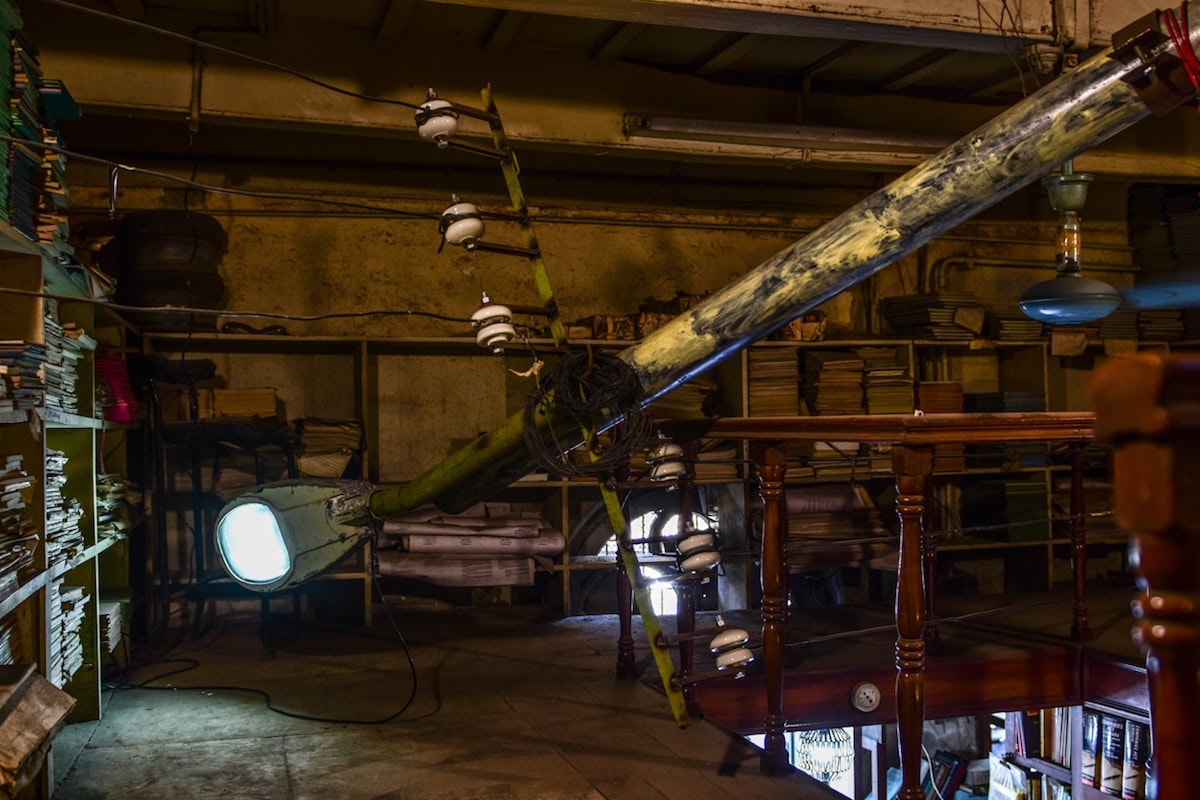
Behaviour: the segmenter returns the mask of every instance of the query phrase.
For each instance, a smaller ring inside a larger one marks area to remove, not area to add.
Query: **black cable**
[[[127,172],[178,184],[188,189],[195,189],[221,195],[311,203],[372,212],[384,216],[393,216],[426,219],[440,219],[440,213],[422,213],[364,203],[336,200],[324,197],[232,188],[215,186],[165,173],[129,165],[39,141],[6,135],[0,135],[0,141],[19,144],[48,151],[74,160],[101,165],[113,170]]]
[[[385,309],[348,312],[330,312],[312,315],[294,315],[277,312],[251,312],[177,306],[137,306],[120,304],[94,298],[4,287],[0,287],[0,294],[4,294],[57,299],[72,303],[80,303],[101,306],[119,311],[143,313],[175,313],[202,316],[275,319],[303,322],[307,322],[338,318],[352,318],[372,316],[420,316],[449,322],[469,324],[471,319],[412,309]]]
[[[398,625],[380,585],[373,573],[371,581],[379,597],[388,620],[405,654],[411,675],[410,693],[398,710],[384,717],[375,719],[351,719],[320,717],[284,709],[275,705],[269,692],[255,688],[231,685],[153,686],[148,683],[186,672],[199,667],[199,662],[193,659],[173,659],[155,663],[187,663],[186,667],[159,675],[137,684],[132,684],[119,681],[108,681],[104,684],[111,689],[124,691],[139,689],[158,691],[235,692],[248,693],[262,698],[267,709],[284,716],[307,721],[336,724],[381,725],[394,721],[406,712],[415,700],[418,688],[418,672],[410,649]]]
[[[102,10],[89,8],[60,0],[40,0],[44,4],[68,9],[121,24],[188,44],[198,48],[218,53],[279,71],[327,90],[349,97],[366,101],[401,106],[417,110],[421,105],[400,100],[363,94],[334,85],[293,69],[228,48],[142,22],[122,17]]]

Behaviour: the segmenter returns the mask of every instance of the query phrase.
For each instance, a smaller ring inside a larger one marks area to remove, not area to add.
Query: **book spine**
[[[1145,793],[1145,768],[1148,755],[1150,734],[1147,724],[1127,719],[1125,727],[1124,756],[1121,797],[1125,800],[1143,800]]]
[[[1086,709],[1082,713],[1081,762],[1081,781],[1084,786],[1098,788],[1100,783],[1098,768],[1098,761],[1100,734],[1100,715],[1094,711]]]
[[[1123,720],[1106,714],[1101,717],[1100,761],[1101,793],[1115,797],[1121,797],[1124,759],[1124,736],[1125,726]]]

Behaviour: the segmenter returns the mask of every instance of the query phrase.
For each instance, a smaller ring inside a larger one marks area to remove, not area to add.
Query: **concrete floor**
[[[56,800],[248,798],[267,800],[395,798],[498,800],[643,798],[825,798],[837,795],[801,774],[770,778],[759,773],[758,751],[706,721],[693,721],[685,730],[676,726],[663,696],[641,682],[615,679],[616,617],[553,618],[534,607],[398,609],[396,619],[416,665],[417,685],[411,705],[393,721],[374,725],[301,719],[378,720],[394,714],[408,701],[413,682],[405,652],[382,612],[373,628],[323,626],[311,621],[298,631],[277,625],[274,658],[264,658],[256,615],[224,616],[197,639],[185,638],[154,663],[132,668],[122,680],[161,688],[113,688],[105,693],[103,720],[67,726],[55,741],[52,757]],[[639,624],[635,629],[639,658],[647,652]],[[289,716],[267,709],[264,692],[274,707],[299,716]]]

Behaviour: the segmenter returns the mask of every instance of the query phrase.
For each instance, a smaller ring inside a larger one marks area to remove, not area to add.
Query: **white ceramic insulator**
[[[448,113],[430,115],[422,124],[418,124],[418,133],[421,138],[435,142],[441,146],[445,146],[450,138],[454,136],[458,128],[458,120],[455,115]],[[433,100],[422,104],[420,108],[424,111],[453,108],[451,102],[443,100]]]
[[[695,533],[684,538],[677,543],[676,548],[678,553],[685,556],[689,555],[703,549],[714,549],[716,545],[716,538],[714,534],[710,533]]]
[[[710,643],[710,652],[717,653],[745,645],[749,640],[749,634],[745,629],[730,628],[714,636]]]
[[[752,651],[747,648],[738,648],[719,654],[716,659],[716,668],[723,671],[731,667],[738,667],[746,665],[754,660],[754,655]]]
[[[675,479],[686,473],[686,465],[678,461],[666,461],[654,465],[651,470],[650,477],[651,481],[656,482]]]
[[[458,203],[444,210],[442,216],[460,217],[445,227],[444,238],[446,242],[455,246],[464,246],[481,238],[484,232],[484,224],[475,205],[468,203]]]
[[[657,446],[649,456],[647,460],[653,463],[681,459],[683,455],[683,448],[677,444],[667,442]]]
[[[686,558],[680,563],[680,569],[686,572],[700,572],[709,569],[717,565],[721,559],[720,553],[714,550],[701,552]]]
[[[515,328],[507,322],[497,321],[483,326],[478,330],[476,340],[478,345],[495,350],[501,345],[515,338],[516,334]]]

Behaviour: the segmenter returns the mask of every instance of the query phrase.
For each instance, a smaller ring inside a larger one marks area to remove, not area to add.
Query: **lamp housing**
[[[366,481],[305,478],[262,485],[234,499],[221,510],[215,524],[216,547],[226,570],[237,583],[250,590],[267,593],[295,587],[327,570],[358,546],[374,536],[375,528],[369,505],[374,488]]]

